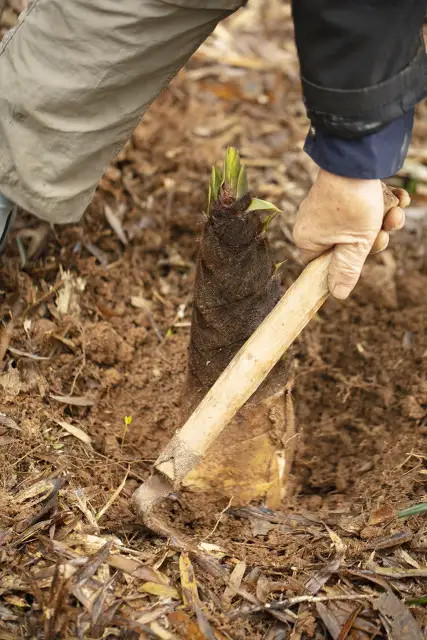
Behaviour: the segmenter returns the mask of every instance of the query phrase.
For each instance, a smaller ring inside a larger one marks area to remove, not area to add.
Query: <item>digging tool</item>
[[[216,381],[181,429],[177,431],[153,465],[153,473],[149,480],[136,490],[132,500],[135,511],[147,522],[154,506],[166,496],[178,489],[183,479],[197,464],[228,423],[266,378],[268,374],[316,313],[328,296],[327,274],[332,253],[327,252],[309,264],[251,336],[241,348]]]

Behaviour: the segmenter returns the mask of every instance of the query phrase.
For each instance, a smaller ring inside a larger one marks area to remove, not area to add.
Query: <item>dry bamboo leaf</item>
[[[361,613],[363,609],[363,605],[358,605],[349,615],[341,629],[340,634],[337,640],[346,640],[356,620],[357,616]]]
[[[135,560],[119,554],[116,554],[109,557],[108,564],[113,567],[124,572],[133,577],[150,582],[154,582],[166,585],[168,584],[168,579],[160,572],[142,564]]]
[[[54,421],[66,431],[72,435],[86,444],[91,446],[91,438],[81,429],[64,421],[54,419]]]
[[[337,618],[329,609],[324,603],[318,602],[316,605],[316,609],[326,628],[333,639],[333,640],[337,640],[341,631],[341,624]]]
[[[15,421],[11,418],[5,414],[0,412],[0,425],[5,427],[19,431],[21,431],[21,429]]]
[[[146,582],[138,588],[139,593],[140,592],[146,593],[164,598],[180,599],[180,595],[177,589],[169,585],[164,584],[160,584],[157,582]]]
[[[14,538],[14,546],[18,546],[40,533],[44,530],[49,528],[53,520],[43,520],[45,521],[35,523],[34,525],[30,526],[23,531],[20,535]]]
[[[259,518],[254,518],[250,517],[248,518],[251,528],[252,534],[254,537],[267,535],[270,531],[276,527],[276,524],[271,523],[267,520],[263,520]]]
[[[373,563],[370,563],[369,568],[375,573],[381,576],[397,579],[410,578],[423,578],[427,577],[427,567],[416,569],[393,568],[387,567],[382,567],[378,566]]]
[[[388,505],[383,505],[383,506],[373,511],[369,516],[368,525],[377,525],[392,519],[395,517],[396,513],[395,509]]]
[[[130,299],[133,307],[146,310],[151,311],[151,307],[150,302],[141,296],[132,296]]]
[[[34,504],[43,500],[47,498],[50,493],[51,493],[55,486],[53,480],[42,480],[23,490],[14,496],[14,502],[21,503],[32,498],[38,497],[39,498]]]
[[[27,608],[30,606],[28,602],[23,597],[15,595],[16,594],[7,594],[3,596],[3,598],[9,605],[20,608]]]
[[[34,354],[29,353],[19,349],[10,346],[9,345],[8,350],[12,355],[16,355],[22,357],[23,357],[37,361],[43,361],[50,360],[50,358],[49,357],[45,357]]]
[[[115,536],[110,535],[105,537],[102,537],[91,534],[87,534],[76,531],[72,531],[64,540],[69,546],[79,546],[85,554],[92,555],[95,553],[108,542],[115,546],[120,548],[123,544],[121,540]]]
[[[224,608],[227,609],[230,607],[232,600],[236,594],[236,589],[239,589],[246,570],[246,563],[240,560],[234,568],[230,576],[228,584],[224,592],[221,600]]]
[[[383,594],[377,599],[373,603],[374,608],[378,610],[388,631],[390,640],[423,640],[423,635],[416,621],[408,608],[392,591]]]
[[[184,598],[184,603],[190,606],[195,612],[198,624],[201,631],[208,640],[216,640],[209,622],[202,611],[198,593],[198,589],[193,567],[187,553],[183,552],[180,556],[179,562],[181,585]]]
[[[205,636],[201,632],[196,623],[183,611],[174,611],[168,615],[168,619],[176,629],[180,636],[180,637],[189,639],[194,640],[205,640]]]
[[[75,406],[86,407],[95,405],[95,400],[85,396],[79,396],[57,395],[50,395],[51,398],[57,401],[65,404],[69,404]]]
[[[120,240],[124,245],[128,245],[128,241],[126,236],[121,222],[118,216],[111,208],[111,207],[106,204],[105,203],[104,208],[105,215],[109,224]]]
[[[408,528],[389,535],[384,536],[373,539],[366,543],[365,545],[367,549],[384,549],[399,545],[408,542],[412,539],[413,535],[412,531]]]
[[[396,550],[394,555],[398,558],[402,560],[411,566],[416,569],[420,569],[421,568],[418,562],[405,550],[401,548],[400,548]]]
[[[106,253],[100,249],[95,245],[89,242],[87,242],[82,245],[99,261],[99,263],[104,267],[108,266],[109,261]]]
[[[256,596],[258,601],[262,603],[266,603],[268,599],[271,589],[270,580],[263,574],[261,574],[258,579],[256,587]]]
[[[309,594],[315,595],[326,583],[332,575],[338,571],[341,565],[343,558],[337,555],[336,557],[331,560],[328,564],[313,575],[308,581],[305,585],[305,589]]]
[[[93,576],[101,564],[107,560],[109,555],[111,544],[108,540],[94,555],[90,557],[87,561],[76,573],[73,578],[73,584],[80,587],[90,578]]]
[[[184,605],[194,608],[199,602],[198,590],[193,567],[189,558],[188,554],[183,552],[180,556],[179,562],[180,576],[184,599]]]

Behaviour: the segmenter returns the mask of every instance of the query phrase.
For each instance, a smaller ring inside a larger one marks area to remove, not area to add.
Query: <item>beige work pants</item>
[[[6,35],[0,45],[0,192],[19,205],[43,219],[57,223],[77,221],[89,203],[101,175],[140,120],[144,111],[214,28],[219,21],[244,4],[246,0],[33,0],[21,16],[17,27]]]

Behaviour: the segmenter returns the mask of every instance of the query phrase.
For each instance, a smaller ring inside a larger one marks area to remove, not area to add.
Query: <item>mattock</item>
[[[156,518],[152,516],[153,508],[169,494],[178,490],[183,479],[197,464],[228,423],[261,384],[275,365],[313,317],[329,295],[327,279],[331,253],[327,252],[309,264],[230,362],[180,430],[178,430],[154,463],[152,477],[135,491],[132,500],[134,509],[148,527],[163,533]]]

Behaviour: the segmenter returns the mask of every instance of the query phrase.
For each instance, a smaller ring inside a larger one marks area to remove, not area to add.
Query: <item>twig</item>
[[[215,525],[209,534],[205,536],[202,540],[202,542],[206,540],[212,536],[215,532],[219,525],[222,517],[231,506],[234,496],[231,496],[231,497],[227,505],[221,512],[215,524]]]
[[[36,307],[47,300],[48,299],[58,291],[64,283],[64,282],[63,278],[50,287],[51,288],[36,301],[28,307],[27,312],[28,313],[34,309]]]
[[[106,512],[117,498],[120,494],[124,487],[129,473],[129,469],[128,469],[121,483],[111,496],[105,505],[99,511],[96,515],[96,520],[99,521],[100,519]]]
[[[363,605],[359,604],[350,614],[344,624],[340,632],[340,634],[337,640],[346,640],[353,626],[356,619],[363,609]]]
[[[234,619],[245,615],[249,615],[262,612],[268,612],[280,610],[296,604],[305,603],[311,603],[335,601],[367,600],[379,597],[372,594],[346,594],[348,595],[330,596],[318,596],[304,595],[286,599],[282,601],[269,603],[259,606],[245,608],[233,613],[229,618]]]

